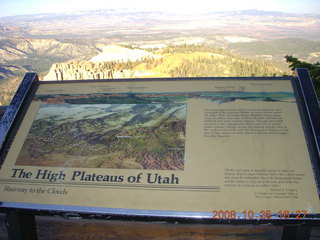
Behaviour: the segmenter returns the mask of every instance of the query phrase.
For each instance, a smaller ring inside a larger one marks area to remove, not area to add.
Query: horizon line
[[[191,12],[187,11],[183,12],[174,12],[170,10],[159,9],[159,10],[154,9],[146,10],[148,9],[128,8],[104,8],[102,9],[81,10],[67,11],[50,12],[36,13],[30,13],[10,15],[2,16],[0,14],[0,19],[6,18],[23,17],[33,16],[50,15],[79,15],[87,13],[100,12],[106,11],[115,12],[126,12],[131,13],[129,12],[136,13],[140,12],[143,13],[164,13],[172,15],[182,15],[188,16],[195,15],[219,13],[244,13],[248,12],[273,13],[287,14],[300,15],[307,15],[320,16],[320,13],[307,13],[291,12],[287,12],[276,10],[261,10],[253,8],[234,10],[227,10],[205,11]]]

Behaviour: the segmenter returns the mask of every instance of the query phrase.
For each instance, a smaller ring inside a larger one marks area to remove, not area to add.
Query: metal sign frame
[[[309,225],[318,225],[320,218],[320,213],[316,214],[308,214],[304,219],[296,219],[293,215],[285,218],[275,215],[270,219],[249,219],[244,217],[242,213],[237,213],[237,219],[212,219],[212,213],[181,211],[138,210],[132,209],[104,208],[59,205],[22,203],[6,202],[0,202],[0,211],[7,212],[17,211],[38,214],[60,214],[65,216],[70,215],[85,215],[107,216],[115,218],[136,219],[171,219],[175,221],[201,222],[212,223],[239,223],[237,224],[250,223],[262,224],[269,223],[276,224],[301,223]],[[190,78],[168,79],[171,81],[188,80],[187,81],[224,79],[225,80],[273,80],[277,79],[290,80],[294,89],[303,124],[314,172],[317,177],[318,191],[319,191],[320,141],[320,113],[316,95],[307,69],[297,69],[297,78],[291,77],[269,78],[268,77],[254,78]],[[63,84],[62,82],[40,82],[36,73],[27,73],[24,78],[11,103],[0,122],[0,164],[4,159],[17,132],[32,99],[38,87],[42,84],[52,83]],[[143,81],[159,81],[159,79],[121,79],[117,80],[106,80],[116,82]],[[86,82],[84,81],[66,81],[66,83],[77,82]],[[88,82],[94,82],[89,79]]]

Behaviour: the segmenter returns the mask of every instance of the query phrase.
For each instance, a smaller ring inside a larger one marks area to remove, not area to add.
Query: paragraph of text
[[[204,116],[204,137],[229,137],[232,135],[251,135],[256,134],[279,135],[287,134],[288,130],[287,126],[283,122],[283,118],[281,109],[205,109]]]

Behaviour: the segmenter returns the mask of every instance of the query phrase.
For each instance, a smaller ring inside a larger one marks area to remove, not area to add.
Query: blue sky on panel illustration
[[[57,13],[62,12],[64,13],[87,10],[110,9],[123,9],[121,8],[143,11],[153,11],[155,10],[178,13],[196,13],[222,11],[234,11],[250,9],[254,9],[266,11],[274,11],[307,14],[320,14],[320,0],[222,0],[198,0],[194,1],[176,0],[118,0],[114,1],[96,0],[0,0],[0,17],[28,14]]]

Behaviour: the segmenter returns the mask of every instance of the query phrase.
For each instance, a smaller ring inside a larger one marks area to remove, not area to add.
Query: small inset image
[[[179,170],[184,170],[184,159],[186,131],[186,103],[158,103],[156,104],[41,104],[34,121],[16,161],[16,165],[35,166],[66,167],[101,168],[134,169]]]

